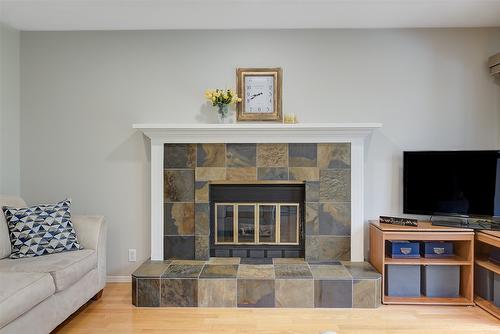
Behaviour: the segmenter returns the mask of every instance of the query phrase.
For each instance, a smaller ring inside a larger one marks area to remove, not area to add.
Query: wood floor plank
[[[122,283],[110,283],[105,289],[102,298],[89,304],[53,332],[58,334],[71,333],[79,334],[120,333],[143,333],[154,334],[158,333],[207,334],[227,334],[231,333],[246,334],[318,334],[327,330],[335,331],[340,334],[375,334],[379,333],[390,334],[434,334],[452,333],[457,334],[500,334],[500,321],[478,307],[445,306],[386,305],[376,309],[276,309],[198,308],[136,308],[131,303],[130,284]]]

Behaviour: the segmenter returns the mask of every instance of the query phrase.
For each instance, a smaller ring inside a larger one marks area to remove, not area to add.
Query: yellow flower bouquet
[[[239,98],[234,90],[230,89],[214,89],[205,91],[205,96],[207,100],[211,103],[213,107],[218,107],[218,112],[219,116],[223,121],[227,117],[228,111],[228,105],[235,104],[241,102],[241,98]]]

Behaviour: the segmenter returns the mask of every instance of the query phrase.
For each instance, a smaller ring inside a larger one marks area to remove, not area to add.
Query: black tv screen
[[[418,152],[404,152],[404,213],[413,214],[461,216],[474,217],[487,217],[500,216],[500,168],[499,163],[500,151],[420,151]]]

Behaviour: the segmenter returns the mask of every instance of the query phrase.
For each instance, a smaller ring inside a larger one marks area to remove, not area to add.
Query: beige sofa
[[[106,271],[106,225],[102,216],[73,216],[72,221],[76,230],[78,238],[84,249],[80,250],[30,258],[18,259],[9,259],[10,251],[10,243],[6,221],[0,209],[0,333],[49,333],[94,296],[99,296],[105,285]],[[6,206],[25,207],[25,202],[18,197],[0,196],[0,207]]]

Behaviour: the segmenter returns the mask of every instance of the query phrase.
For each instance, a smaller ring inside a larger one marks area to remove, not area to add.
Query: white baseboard
[[[109,283],[127,283],[131,282],[131,277],[130,275],[128,276],[107,276],[106,281]]]

